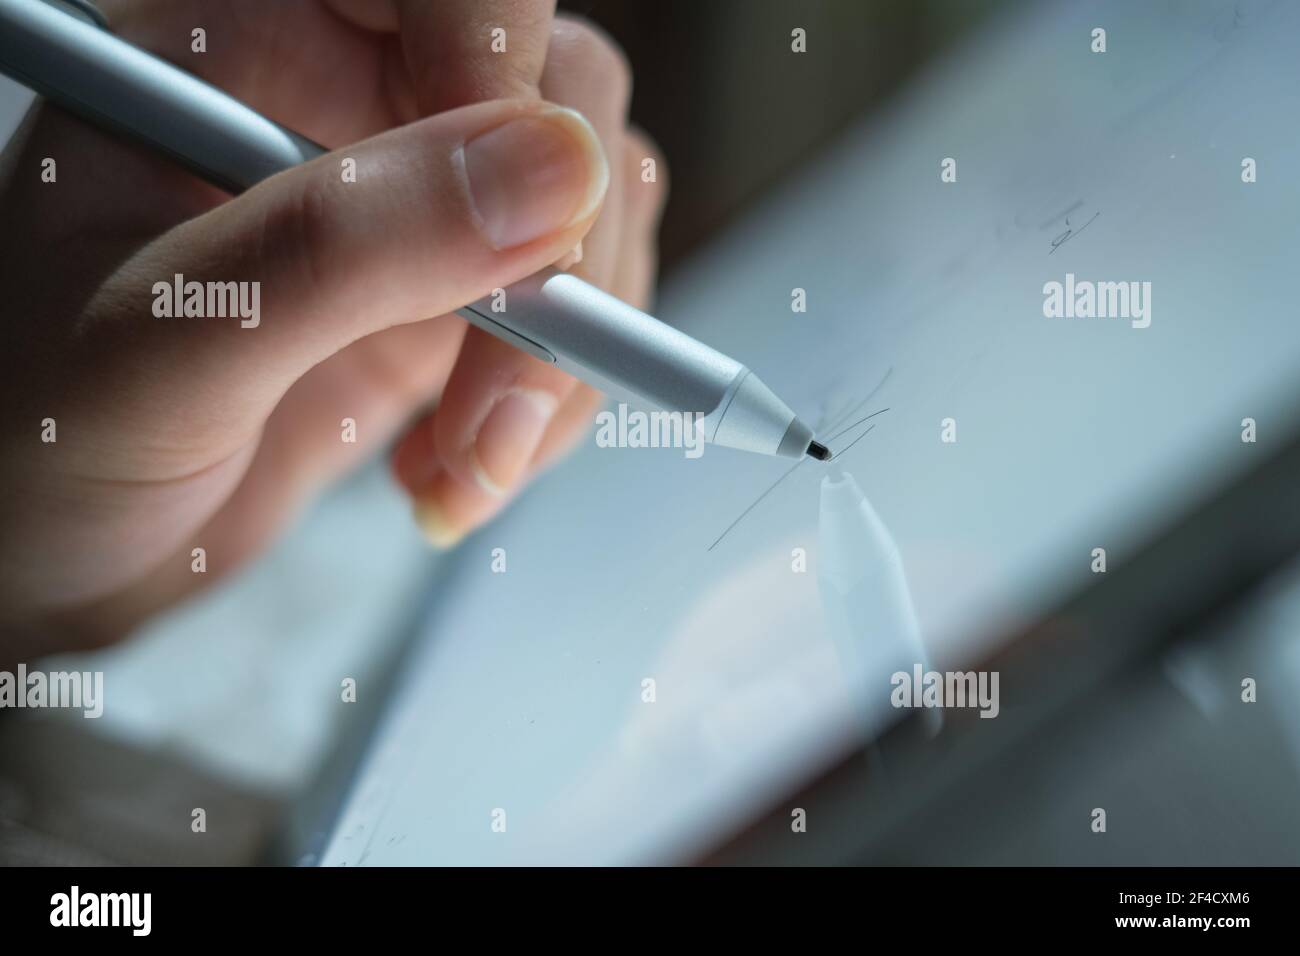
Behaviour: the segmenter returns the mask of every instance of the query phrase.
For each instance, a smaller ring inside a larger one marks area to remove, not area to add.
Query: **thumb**
[[[188,443],[194,440],[194,417],[174,414],[190,400],[212,410],[214,396],[225,399],[218,416],[208,411],[202,419],[239,428],[257,427],[287,388],[308,369],[360,337],[393,326],[444,314],[541,269],[574,248],[595,218],[610,175],[597,135],[580,114],[541,102],[520,100],[477,104],[421,120],[276,175],[237,198],[173,229],[142,249],[102,288],[91,336],[110,352],[126,350],[136,358],[125,365],[148,374],[122,376],[122,362],[113,374],[112,391],[118,413],[146,415],[160,409]],[[212,287],[235,291],[236,282],[243,310],[217,309],[227,317],[193,314],[205,305],[235,300]]]

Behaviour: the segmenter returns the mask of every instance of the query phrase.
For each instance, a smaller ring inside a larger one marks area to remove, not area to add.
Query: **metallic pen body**
[[[468,321],[541,360],[546,361],[612,395],[646,403],[657,408],[699,415],[704,440],[729,447],[796,458],[803,456],[814,436],[761,381],[739,362],[568,273],[546,269],[457,312]]]

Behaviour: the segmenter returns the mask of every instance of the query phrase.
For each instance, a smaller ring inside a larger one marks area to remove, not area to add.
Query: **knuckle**
[[[337,204],[333,200],[331,186],[320,170],[312,169],[301,176],[281,198],[271,204],[263,221],[261,252],[263,256],[274,257],[290,256],[294,261],[289,265],[302,276],[308,288],[323,289],[329,286],[331,276],[336,274],[338,222]]]

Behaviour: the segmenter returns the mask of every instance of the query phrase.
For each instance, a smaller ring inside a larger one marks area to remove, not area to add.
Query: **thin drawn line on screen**
[[[867,395],[837,417],[834,421],[828,424],[820,422],[817,427],[821,431],[831,431],[838,428],[844,422],[856,414],[886,385],[894,369],[891,365],[875,387]]]
[[[1051,251],[1049,255],[1054,254],[1061,246],[1074,237],[1080,234],[1088,228],[1097,217],[1101,216],[1099,210],[1078,229],[1071,228],[1068,216],[1065,218],[1066,230],[1053,238],[1051,241]]]
[[[874,423],[854,439],[844,448],[840,451],[835,453],[828,459],[828,463],[835,461],[848,451],[874,429]],[[880,411],[889,411],[887,408]]]
[[[834,442],[845,434],[874,417],[891,409],[885,408],[872,413],[842,429],[826,440],[828,444]],[[832,454],[831,460],[843,453],[841,452]]]
[[[891,366],[874,389],[866,396],[837,418],[835,422],[824,430],[837,429],[831,437],[825,441],[828,445],[849,432],[890,409],[886,407],[870,414],[844,427],[839,427],[845,420],[858,413],[877,392],[886,384],[893,370]],[[792,474],[809,460],[804,458],[789,468],[754,500],[718,537],[706,550],[712,552],[728,535],[738,525]],[[828,462],[833,462],[874,429],[874,423],[853,439],[841,450],[833,453]]]
[[[752,511],[771,493],[808,460],[806,457],[789,468],[735,519],[709,547],[707,551],[711,551]],[[840,451],[833,454],[826,462],[833,462],[852,447],[874,428],[874,423]],[[837,438],[868,420],[891,409],[885,408],[879,410],[847,427],[835,436]]]

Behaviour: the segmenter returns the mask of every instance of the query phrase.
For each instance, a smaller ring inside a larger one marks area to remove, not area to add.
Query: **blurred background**
[[[597,23],[619,42],[631,61],[635,78],[631,116],[659,142],[670,162],[671,193],[661,233],[662,265],[666,272],[793,167],[830,142],[847,124],[882,105],[918,69],[1000,8],[1018,5],[1009,0],[887,0],[878,3],[867,0],[731,0],[642,2],[632,0],[560,0],[559,9]],[[790,32],[796,26],[819,38],[834,37],[834,48],[806,57],[790,57]]]

